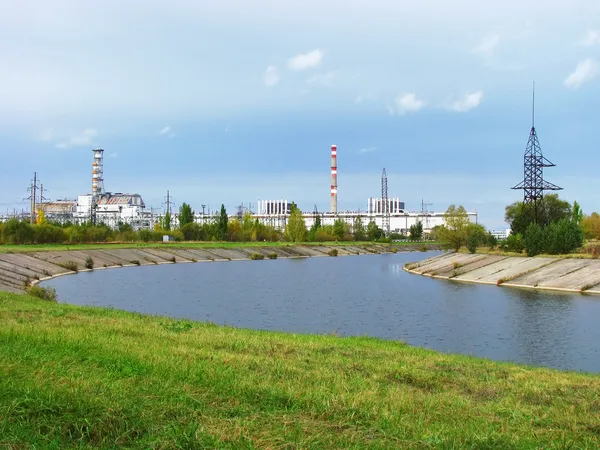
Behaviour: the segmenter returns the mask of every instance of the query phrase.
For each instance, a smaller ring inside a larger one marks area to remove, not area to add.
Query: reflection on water
[[[600,301],[597,297],[445,281],[406,273],[401,269],[405,263],[430,256],[435,253],[399,253],[349,257],[164,265],[97,271],[52,280],[43,284],[55,287],[62,300],[78,304],[108,306],[127,310],[181,317],[241,327],[305,333],[337,333],[343,335],[365,335],[406,341],[411,344],[443,351],[559,368],[600,372],[600,327],[596,327],[596,318],[600,316]]]

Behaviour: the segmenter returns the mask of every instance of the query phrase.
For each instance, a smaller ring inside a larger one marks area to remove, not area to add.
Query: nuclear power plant
[[[5,221],[15,216],[23,218],[33,219],[42,210],[47,219],[61,223],[87,223],[104,224],[115,229],[122,224],[128,224],[134,229],[150,229],[161,222],[166,212],[171,207],[171,203],[167,198],[166,209],[147,208],[140,194],[104,191],[104,149],[96,148],[92,151],[91,193],[79,195],[74,199],[63,199],[52,201],[45,201],[40,188],[39,203],[36,194],[36,186],[32,186],[32,211],[0,216],[0,221]],[[429,212],[426,204],[422,201],[420,210],[408,211],[400,197],[388,197],[388,184],[386,170],[383,169],[381,179],[381,196],[366,197],[365,209],[338,211],[338,148],[335,144],[330,146],[330,172],[331,176],[330,193],[330,211],[321,212],[315,207],[312,211],[302,210],[302,205],[297,205],[302,212],[307,227],[311,227],[319,217],[322,225],[332,225],[338,219],[352,225],[357,217],[361,217],[365,225],[372,221],[386,233],[407,233],[411,226],[421,222],[425,233],[444,222],[443,218],[444,212]],[[239,208],[238,212],[228,214],[232,218],[241,218],[244,214],[248,214],[263,223],[280,229],[284,228],[292,211],[293,199],[277,199],[273,200],[258,200],[255,209],[251,206]],[[197,207],[194,219],[199,224],[215,219],[219,211],[205,211],[203,204],[201,213]],[[477,223],[477,212],[468,212],[469,221]],[[178,216],[176,211],[169,210],[175,224]]]

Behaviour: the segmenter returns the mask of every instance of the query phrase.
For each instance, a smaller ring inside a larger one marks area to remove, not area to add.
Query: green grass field
[[[0,448],[62,449],[67,448],[215,448],[328,449],[335,448],[468,449],[598,448],[600,444],[600,377],[533,368],[423,350],[399,343],[366,338],[345,338],[252,331],[122,312],[109,309],[75,307],[0,292]]]
[[[127,243],[104,243],[82,244],[52,244],[30,245],[12,245],[8,244],[0,245],[0,253],[13,253],[39,251],[55,251],[101,249],[140,248],[226,248],[254,247],[274,247],[304,245],[327,246],[345,246],[352,245],[356,246],[375,245],[382,245],[405,246],[409,245],[418,246],[425,244],[432,245],[437,245],[436,241],[424,243],[416,242],[396,242],[392,244],[385,244],[369,242],[363,242],[349,241],[347,242],[307,242],[301,243],[279,242],[171,242],[145,243],[141,242]]]

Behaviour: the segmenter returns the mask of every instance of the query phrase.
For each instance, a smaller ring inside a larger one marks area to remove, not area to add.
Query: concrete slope
[[[457,254],[449,253],[407,265],[403,268],[411,273],[442,278],[448,278],[458,281],[526,288],[545,289],[600,294],[600,261],[591,259],[566,259],[542,257],[508,257],[500,255]]]

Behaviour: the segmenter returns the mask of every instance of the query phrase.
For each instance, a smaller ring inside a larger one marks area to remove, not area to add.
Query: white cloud
[[[265,86],[270,87],[274,86],[278,84],[280,80],[279,70],[274,66],[269,66],[266,70],[263,76],[263,81],[265,85]]]
[[[480,90],[470,93],[466,94],[464,97],[451,103],[448,108],[454,111],[459,112],[466,112],[479,106],[483,97],[483,92]]]
[[[164,135],[170,132],[171,130],[170,126],[166,126],[160,130],[159,133],[160,135]]]
[[[388,109],[391,113],[396,112],[400,114],[404,114],[412,112],[416,112],[424,108],[427,105],[424,101],[417,99],[416,94],[412,93],[406,93],[404,94],[400,94],[396,97],[395,102],[395,109],[388,107]]]
[[[361,148],[359,151],[359,153],[368,153],[372,152],[376,150],[376,147],[368,147],[364,148]]]
[[[329,87],[333,86],[334,83],[337,76],[335,72],[327,72],[329,73],[319,74],[315,75],[307,79],[306,83],[310,85]]]
[[[316,49],[309,52],[297,55],[289,59],[288,64],[288,68],[292,70],[303,70],[317,67],[321,64],[323,57],[323,53],[320,49]]]
[[[598,63],[590,58],[588,58],[578,64],[574,72],[568,75],[564,82],[565,86],[569,88],[576,89],[580,87],[583,84],[593,79],[597,76],[599,72],[599,68]]]
[[[477,46],[473,48],[472,53],[479,54],[485,57],[490,56],[493,51],[497,46],[500,41],[500,34],[492,34],[487,36],[486,36],[481,40]]]
[[[596,30],[589,30],[587,33],[586,37],[583,39],[582,44],[583,46],[587,46],[600,45],[600,31]]]
[[[82,132],[70,135],[68,138],[62,140],[55,145],[56,148],[64,149],[74,147],[89,147],[93,145],[93,140],[98,134],[95,129],[87,128],[82,131]]]
[[[39,138],[40,141],[48,142],[54,140],[54,130],[51,128],[49,128],[40,133]]]

